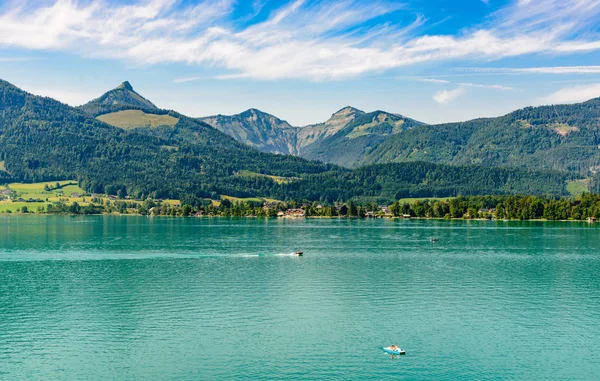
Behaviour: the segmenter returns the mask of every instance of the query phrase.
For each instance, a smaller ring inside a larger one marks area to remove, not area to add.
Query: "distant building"
[[[277,214],[278,217],[284,217],[285,215],[286,214],[282,211],[279,211]]]
[[[392,215],[392,213],[389,207],[387,206],[379,206],[379,208],[383,213],[384,215],[389,216],[387,215]]]
[[[80,194],[77,192],[73,192],[72,194],[71,192],[71,197],[74,198],[80,198]]]
[[[275,209],[277,207],[277,203],[276,202],[272,202],[266,201],[263,203],[263,207],[267,209]]]
[[[288,209],[285,214],[286,216],[291,217],[304,217],[305,215],[305,210],[300,208],[296,209]]]
[[[367,212],[365,214],[366,219],[367,218],[375,218],[375,213],[371,211]]]

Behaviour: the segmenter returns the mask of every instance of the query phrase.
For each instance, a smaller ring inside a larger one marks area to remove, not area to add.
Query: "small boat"
[[[439,240],[439,238],[430,238],[430,242],[433,243],[438,242]]]
[[[406,351],[395,345],[394,345],[387,347],[383,347],[383,351],[393,356],[396,355],[405,355]]]
[[[301,251],[297,251],[293,253],[295,254],[293,255],[299,256],[303,256],[303,252]]]

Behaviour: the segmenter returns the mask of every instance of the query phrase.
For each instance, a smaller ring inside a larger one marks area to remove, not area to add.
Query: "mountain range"
[[[88,192],[128,195],[137,198],[217,198],[221,195],[240,197],[262,197],[332,201],[354,198],[389,201],[401,197],[442,197],[462,194],[513,193],[566,195],[565,181],[579,178],[596,165],[598,143],[593,147],[598,129],[598,99],[578,105],[552,107],[554,114],[547,108],[528,108],[501,118],[483,119],[469,122],[431,126],[400,115],[381,111],[367,113],[351,107],[345,107],[321,124],[297,127],[254,108],[238,115],[191,118],[171,110],[162,110],[138,93],[127,82],[80,107],[70,107],[52,99],[31,95],[4,81],[0,81],[0,182],[19,181],[50,181],[75,177]],[[499,133],[508,126],[511,135],[505,140]],[[561,153],[554,162],[546,158]]]
[[[351,168],[364,165],[397,162],[424,161],[442,164],[459,165],[475,164],[490,167],[512,167],[566,171],[588,176],[600,171],[600,97],[580,104],[528,107],[496,118],[484,118],[463,122],[429,125],[397,114],[381,111],[367,113],[352,107],[346,107],[333,114],[331,118],[323,123],[301,127],[295,127],[272,115],[253,109],[237,115],[200,118],[212,126],[242,142],[265,152],[289,154]]]
[[[364,156],[391,135],[425,124],[400,115],[379,111],[367,113],[349,106],[335,112],[327,121],[317,124],[299,127],[292,126],[287,122],[269,114],[256,109],[251,109],[239,114],[229,116],[221,115],[206,117],[200,119],[237,140],[265,152],[293,155],[315,160],[351,167],[356,163],[356,159]]]

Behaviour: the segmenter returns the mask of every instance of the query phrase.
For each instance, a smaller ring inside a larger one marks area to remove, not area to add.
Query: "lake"
[[[403,220],[182,219],[106,216],[5,216],[0,217],[0,379],[71,380],[241,380],[372,380],[376,379],[437,380],[475,379],[482,380],[592,380],[600,375],[600,225],[581,223]],[[392,360],[380,348],[395,343],[406,349],[407,355]],[[288,255],[301,248],[304,258]]]

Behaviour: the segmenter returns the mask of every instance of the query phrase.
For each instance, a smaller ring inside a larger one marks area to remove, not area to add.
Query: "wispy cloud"
[[[575,103],[590,100],[590,99],[600,97],[600,83],[594,83],[596,84],[582,85],[563,88],[541,99],[539,103],[544,104],[558,104]]]
[[[429,35],[414,37],[426,20],[422,15],[413,15],[413,22],[405,25],[389,24],[378,21],[383,16],[403,10],[403,5],[394,0],[291,1],[272,13],[268,20],[238,29],[230,20],[235,7],[235,0],[205,0],[193,5],[177,0],[139,0],[124,5],[96,0],[81,2],[74,0],[54,0],[53,2],[25,1],[14,7],[5,7],[0,16],[0,45],[39,50],[69,51],[92,57],[122,59],[145,65],[178,62],[193,65],[210,65],[227,71],[221,78],[246,77],[265,79],[296,78],[315,80],[340,79],[428,62],[471,59],[486,61],[537,53],[564,54],[600,50],[600,39],[592,31],[600,13],[600,0],[558,0],[518,1],[493,14],[485,25],[454,35]]]
[[[30,60],[28,58],[20,57],[0,57],[0,63],[5,62],[22,62]]]
[[[459,87],[452,90],[441,90],[435,93],[433,97],[433,100],[440,104],[448,104],[452,102],[465,93],[465,89],[463,87]]]
[[[600,74],[600,66],[556,66],[554,67],[541,67],[519,68],[462,68],[458,71],[465,72],[499,74]]]
[[[429,78],[424,78],[420,79],[420,81],[428,83],[445,84],[451,83],[449,82],[451,81],[441,79]]]
[[[440,104],[446,104],[451,103],[458,98],[466,93],[468,88],[489,89],[506,91],[515,90],[513,87],[498,85],[479,84],[475,83],[466,82],[462,82],[457,84],[459,86],[452,90],[441,90],[436,92],[433,97],[433,100]],[[442,82],[448,84],[453,83],[449,81]]]
[[[201,76],[197,76],[195,77],[189,77],[175,78],[173,81],[173,83],[185,83],[199,81],[201,80],[212,79],[211,77]]]
[[[515,88],[510,86],[501,85],[495,84],[482,84],[467,82],[460,82],[456,83],[449,80],[444,79],[432,78],[428,77],[408,76],[396,77],[402,80],[408,80],[421,82],[444,85],[451,84],[455,84],[461,87],[466,87],[486,89],[503,90],[515,90]]]
[[[490,89],[503,90],[515,90],[513,87],[500,85],[488,85],[484,84],[468,83],[463,82],[459,83],[460,86],[476,88]]]
[[[436,84],[447,84],[452,83],[448,80],[435,78],[416,76],[398,76],[400,77],[396,77],[396,79],[403,80],[415,81],[420,82]]]

